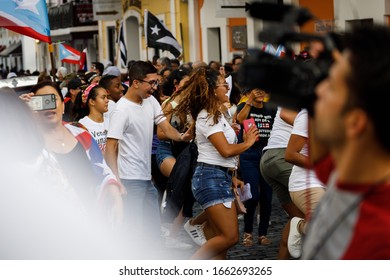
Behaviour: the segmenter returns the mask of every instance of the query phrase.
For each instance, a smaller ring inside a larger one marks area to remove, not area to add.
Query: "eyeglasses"
[[[147,83],[151,86],[154,87],[158,87],[159,85],[159,80],[153,80],[147,81],[139,79],[138,80],[138,81]]]
[[[220,84],[216,84],[216,87],[221,87],[222,86],[226,88],[227,89],[229,89],[229,84],[227,83],[224,83]]]

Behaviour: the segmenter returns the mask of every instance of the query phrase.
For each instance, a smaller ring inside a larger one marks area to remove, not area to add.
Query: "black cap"
[[[68,90],[72,89],[76,89],[83,85],[82,81],[78,78],[75,78],[71,79],[68,83]]]

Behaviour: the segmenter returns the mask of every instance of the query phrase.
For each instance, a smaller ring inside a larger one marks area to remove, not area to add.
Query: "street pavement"
[[[244,224],[243,219],[239,219],[240,242],[230,249],[229,248],[227,259],[234,260],[276,260],[277,258],[278,248],[282,230],[288,220],[287,215],[281,207],[275,196],[274,195],[272,206],[271,223],[269,227],[267,237],[273,242],[269,245],[266,246],[257,244],[257,227],[258,223],[255,222],[253,234],[254,240],[254,245],[251,247],[245,247],[241,244],[242,240]],[[184,250],[182,249],[165,248],[164,258],[169,259],[189,259],[192,254],[197,250],[198,246],[193,242],[186,232],[182,228],[177,238],[181,241],[193,245],[193,248]],[[198,214],[201,210],[199,205],[195,204],[194,209],[194,215]]]

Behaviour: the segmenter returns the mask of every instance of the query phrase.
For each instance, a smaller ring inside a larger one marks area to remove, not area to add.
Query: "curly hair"
[[[218,123],[218,120],[221,115],[219,108],[219,100],[215,94],[215,90],[220,74],[216,71],[208,67],[200,67],[192,71],[189,80],[179,91],[183,96],[178,106],[173,111],[173,113],[177,114],[182,122],[186,122],[187,115],[190,115],[195,121],[199,113],[203,109],[207,111],[209,117],[213,117],[214,123]]]

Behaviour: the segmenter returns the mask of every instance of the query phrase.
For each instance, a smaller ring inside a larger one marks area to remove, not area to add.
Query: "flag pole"
[[[120,29],[119,31],[120,25],[119,20],[117,20],[116,23],[116,31],[117,37],[116,44],[117,42],[116,47],[116,54],[114,60],[114,64],[112,65],[117,66],[118,59],[120,46],[118,45],[120,44],[119,39],[120,33],[119,35]]]
[[[51,69],[53,80],[53,82],[56,82],[56,75],[54,59],[54,47],[52,43],[48,43],[48,48],[50,56],[51,65]]]
[[[146,61],[150,60],[148,58],[148,48],[147,31],[147,27],[148,15],[147,17],[148,10],[146,9],[144,9],[144,37],[146,49]]]
[[[184,62],[184,43],[183,32],[183,28],[182,23],[179,24],[180,28],[180,36],[182,44],[182,52],[180,56],[178,58]]]

